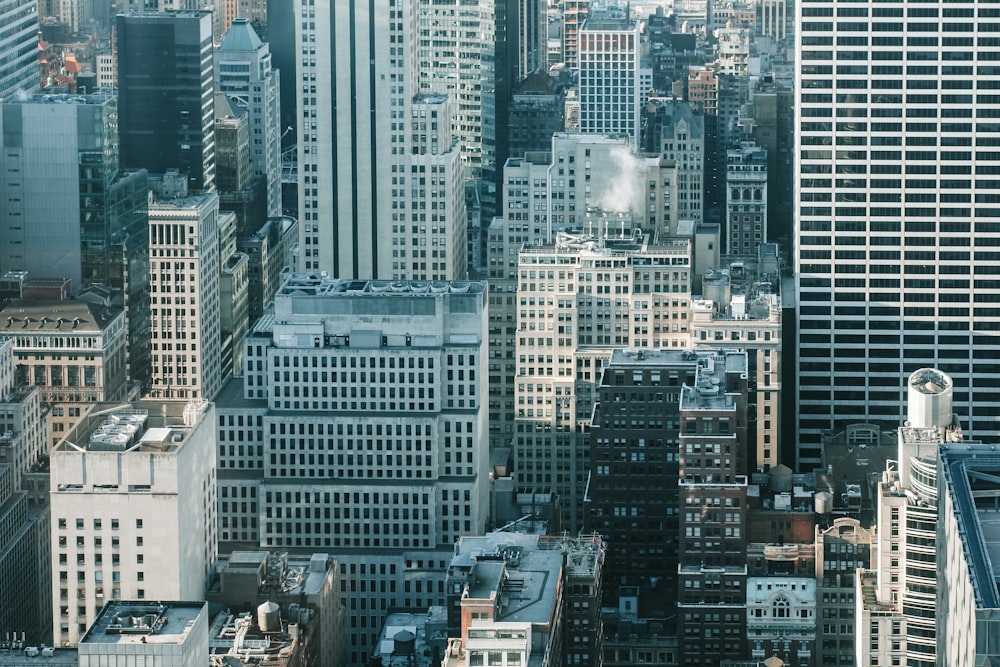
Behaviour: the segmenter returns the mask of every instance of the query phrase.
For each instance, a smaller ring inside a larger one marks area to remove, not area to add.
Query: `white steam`
[[[634,212],[641,211],[643,207],[642,196],[642,185],[644,181],[643,161],[632,154],[627,146],[619,146],[612,149],[608,154],[610,175],[608,173],[607,186],[596,198],[599,206],[603,209],[610,212]]]

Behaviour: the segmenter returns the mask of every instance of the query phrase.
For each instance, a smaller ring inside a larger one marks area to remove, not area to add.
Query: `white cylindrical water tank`
[[[258,625],[262,632],[276,632],[281,630],[280,617],[280,608],[278,604],[272,601],[266,601],[257,607]]]
[[[833,497],[831,493],[826,491],[822,491],[815,494],[815,512],[818,514],[826,515],[832,512]]]
[[[952,403],[953,383],[950,377],[941,371],[930,368],[922,368],[911,374],[908,384],[907,411],[909,424],[915,428],[925,428],[936,427],[942,430],[948,427],[952,421]]]

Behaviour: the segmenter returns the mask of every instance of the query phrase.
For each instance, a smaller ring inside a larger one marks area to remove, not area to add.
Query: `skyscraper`
[[[444,604],[444,575],[458,536],[482,533],[490,520],[487,412],[487,358],[486,285],[482,282],[420,282],[332,280],[312,274],[294,274],[283,284],[270,308],[247,337],[244,380],[228,386],[219,403],[220,522],[223,539],[255,543],[266,549],[324,548],[338,553],[351,623],[350,664],[360,664],[370,652],[387,609]]]
[[[8,101],[20,92],[31,93],[39,88],[40,80],[37,50],[38,46],[38,17],[36,9],[36,0],[0,0],[0,23],[4,28],[0,35],[0,101]]]
[[[0,217],[0,265],[5,270],[27,271],[32,277],[69,277],[74,291],[94,286],[108,291],[112,305],[125,310],[128,323],[128,379],[147,387],[150,373],[149,334],[147,173],[142,170],[127,172],[120,170],[116,97],[107,89],[86,95],[38,95],[5,103],[0,110],[6,131],[1,138],[6,176],[0,184],[0,196],[6,205]]]
[[[266,178],[267,206],[267,217],[281,215],[281,148],[280,101],[279,96],[280,72],[273,68],[268,44],[262,42],[246,18],[236,18],[214,56],[214,72],[216,92],[225,94],[234,110],[245,111],[248,117],[251,137],[250,154],[254,174]]]
[[[580,131],[584,133],[610,134],[629,134],[635,148],[641,140],[642,107],[652,85],[652,69],[648,66],[642,68],[640,42],[640,22],[629,17],[628,3],[610,2],[590,5],[588,18],[581,25],[578,37],[579,94],[580,100]]]
[[[210,190],[214,187],[215,167],[212,20],[211,12],[188,10],[123,14],[117,17],[117,42],[121,160],[125,168],[144,168],[153,174],[162,174],[171,169],[177,169],[188,176],[191,191]]]
[[[301,0],[294,3],[297,52],[296,70],[299,117],[298,162],[301,269],[327,271],[338,277],[397,279],[456,279],[465,277],[466,225],[460,142],[461,102],[450,95],[420,94],[420,59],[417,52],[419,3],[401,3],[391,0],[362,3],[357,0],[309,4]]]
[[[834,1],[804,2],[796,30],[797,48],[796,221],[798,288],[799,465],[818,461],[819,433],[851,422],[868,421],[891,426],[903,421],[904,376],[914,368],[932,365],[953,378],[955,411],[973,438],[991,438],[1000,434],[1000,408],[994,398],[1000,367],[991,361],[998,353],[1000,321],[998,270],[1000,230],[996,173],[1000,138],[1000,98],[991,92],[1000,86],[1000,67],[990,62],[1000,38],[991,30],[1000,9],[967,1],[938,6],[900,0],[852,9],[850,19]]]
[[[231,212],[219,213],[219,196],[215,192],[151,203],[149,228],[151,313],[153,338],[157,341],[152,345],[153,369],[151,397],[169,399],[212,399],[222,386],[222,359],[220,321],[220,262],[219,231],[221,215],[234,216]]]

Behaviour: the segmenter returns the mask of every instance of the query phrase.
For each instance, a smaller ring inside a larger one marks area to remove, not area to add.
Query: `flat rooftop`
[[[112,452],[143,451],[170,452],[179,450],[198,426],[205,414],[205,409],[210,403],[198,402],[142,400],[131,403],[97,403],[63,439],[53,449],[57,452],[107,451]]]
[[[200,614],[207,613],[206,602],[155,602],[139,600],[111,602],[105,605],[90,628],[80,641],[79,647],[84,650],[87,645],[102,644],[183,644]]]
[[[487,287],[485,281],[399,281],[339,279],[329,278],[325,272],[319,273],[299,273],[291,274],[279,289],[278,295],[317,296],[383,295],[387,296],[400,295],[431,295],[451,293],[483,293]]]

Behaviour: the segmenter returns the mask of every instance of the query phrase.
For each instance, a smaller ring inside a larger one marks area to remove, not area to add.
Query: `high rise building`
[[[162,174],[171,169],[177,169],[187,176],[190,191],[206,191],[214,188],[215,166],[212,24],[212,13],[205,11],[183,10],[119,14],[116,20],[120,147],[122,165],[126,168],[142,168],[154,174]]]
[[[494,114],[495,100],[495,13],[493,0],[484,0],[478,3],[456,2],[443,3],[432,0],[419,0],[414,3],[421,29],[415,37],[418,58],[419,88],[416,92],[431,95],[448,95],[451,99],[454,131],[459,141],[466,178],[481,178],[485,167],[492,173],[495,160],[496,127]]]
[[[0,508],[0,528],[4,537],[0,543],[0,569],[12,575],[0,578],[0,625],[5,632],[22,633],[26,641],[47,643],[51,640],[52,602],[50,591],[51,581],[50,521],[44,489],[48,481],[48,474],[33,474],[43,469],[42,458],[47,452],[45,416],[41,404],[41,393],[36,386],[25,385],[17,376],[12,341],[5,340],[0,343],[0,470]],[[28,477],[41,477],[43,492],[32,491]]]
[[[942,443],[962,442],[962,431],[952,411],[954,388],[953,379],[938,370],[924,367],[912,373],[907,380],[907,421],[898,430],[898,453],[896,462],[887,466],[878,487],[877,561],[874,565],[878,584],[867,597],[857,619],[857,628],[871,627],[869,642],[858,642],[857,664],[888,664],[878,661],[901,657],[912,667],[929,667],[936,664],[938,649],[936,638],[938,493],[938,451]],[[876,622],[879,617],[891,619],[893,624]],[[859,587],[871,586],[865,576]]]
[[[298,156],[300,269],[327,271],[331,276],[360,278],[442,280],[462,279],[466,276],[466,222],[461,151],[461,101],[448,96],[421,94],[420,59],[417,52],[421,4],[380,0],[362,11],[359,0],[333,3],[294,3],[297,51],[303,51],[296,61],[299,118]]]
[[[680,399],[680,508],[678,590],[677,618],[681,653],[680,662],[687,665],[717,665],[720,660],[745,657],[745,638],[740,631],[747,621],[747,567],[748,479],[746,473],[747,400],[748,392],[746,357],[744,353],[712,353],[699,358],[695,385],[682,387]]]
[[[693,225],[701,224],[703,217],[703,188],[705,153],[705,124],[704,115],[693,111],[689,103],[673,100],[660,103],[657,110],[656,119],[661,130],[655,137],[656,146],[654,150],[661,153],[664,158],[674,161],[677,172],[677,186],[676,217],[678,221],[689,221]]]
[[[17,98],[20,93],[32,94],[40,87],[40,79],[38,59],[38,35],[39,25],[36,0],[1,0],[0,5],[0,25],[6,26],[0,36],[0,101],[7,102]]]
[[[273,67],[269,46],[260,39],[247,18],[235,18],[221,44],[214,52],[214,80],[216,93],[225,94],[233,108],[245,112],[249,120],[250,157],[254,175],[266,179],[266,216],[271,217],[281,215],[281,190],[280,173],[281,169],[280,72]],[[226,5],[235,4],[235,0],[230,0]],[[219,155],[220,169],[222,160]]]
[[[55,645],[78,644],[108,600],[202,600],[217,553],[214,406],[202,402],[142,402],[130,405],[97,404],[51,453],[52,595]]]
[[[127,329],[123,312],[119,309],[80,300],[54,301],[36,301],[19,299],[11,303],[0,312],[0,335],[13,342],[18,365],[19,382],[39,387],[43,402],[49,404],[48,441],[53,447],[97,401],[124,401],[129,394],[126,372]]]
[[[423,282],[334,280],[315,274],[292,274],[276,295],[274,304],[247,337],[244,379],[226,388],[219,405],[219,494],[227,509],[220,514],[220,529],[232,542],[253,543],[268,550],[322,549],[337,553],[351,621],[350,664],[357,664],[368,657],[388,608],[419,608],[444,603],[444,576],[457,536],[482,533],[491,521],[488,478],[486,284],[481,282]]]
[[[677,549],[679,520],[679,406],[681,387],[694,384],[698,355],[682,350],[614,350],[602,376],[589,433],[591,465],[586,498],[586,529],[605,535],[609,543],[605,568],[605,599],[612,600],[629,587],[662,583],[661,591],[672,591],[674,596],[670,603],[675,603],[678,559]],[[635,508],[634,512],[621,510],[627,506]]]
[[[213,192],[181,198],[162,199],[151,204],[149,234],[153,375],[150,397],[168,399],[212,399],[222,386],[222,340],[220,314],[220,252],[219,239],[220,217],[231,213],[219,214],[219,196]]]
[[[736,256],[756,256],[760,245],[767,240],[768,176],[767,151],[750,143],[744,143],[741,147],[727,150],[726,177],[726,226],[725,241],[728,254]]]
[[[127,172],[120,169],[116,96],[106,89],[87,95],[41,95],[4,104],[0,110],[9,131],[1,136],[6,176],[0,184],[0,194],[6,203],[0,225],[0,265],[6,270],[27,271],[32,278],[69,278],[73,293],[93,286],[103,292],[111,305],[125,310],[128,327],[128,378],[142,389],[148,388],[150,373],[150,345],[148,275],[148,192],[146,171]]]
[[[689,343],[690,272],[691,240],[677,237],[647,242],[641,235],[633,236],[631,220],[624,222],[626,234],[607,237],[560,235],[554,244],[525,246],[518,255],[514,390],[515,408],[513,456],[519,484],[528,492],[555,489],[563,502],[563,526],[574,532],[583,525],[585,483],[591,468],[588,430],[604,369],[615,348],[686,348]]]
[[[504,173],[503,219],[494,219],[488,231],[488,275],[491,285],[489,318],[492,351],[490,391],[491,430],[496,444],[512,439],[514,414],[515,358],[518,273],[516,255],[523,245],[552,244],[560,232],[583,229],[594,235],[621,235],[623,223],[629,231],[639,226],[650,239],[667,238],[677,233],[677,221],[672,203],[677,201],[674,165],[657,157],[637,157],[631,154],[628,139],[589,135],[559,134],[552,138],[550,152],[530,154],[524,158],[508,160]]]
[[[605,2],[592,2],[586,19],[579,28],[578,64],[580,116],[580,132],[587,134],[625,134],[631,137],[634,147],[638,147],[641,137],[642,111],[652,86],[652,67],[642,61],[640,21],[630,18],[628,3],[609,0]]]
[[[1000,658],[1000,652],[992,638],[997,636],[1000,605],[996,574],[992,564],[998,546],[995,517],[999,489],[997,482],[1000,465],[994,451],[983,447],[970,447],[964,444],[944,445],[939,450],[938,468],[939,494],[942,512],[937,532],[938,543],[941,547],[938,556],[938,609],[949,611],[936,614],[939,655],[947,655],[947,664],[961,667],[988,664]]]
[[[1000,69],[975,60],[996,41],[989,17],[996,10],[969,2],[949,3],[946,9],[898,0],[843,21],[829,19],[837,10],[834,2],[806,3],[796,29],[796,139],[795,143],[796,267],[798,274],[798,395],[800,464],[815,461],[820,432],[842,429],[846,419],[898,426],[903,420],[904,388],[898,379],[916,367],[934,366],[954,379],[954,408],[970,436],[979,439],[1000,436],[1000,407],[994,399],[1000,368],[986,361],[997,355],[995,332],[1000,329],[994,245],[1000,242],[1000,226],[995,220],[996,182],[989,177],[996,154],[987,147],[1000,141],[1000,125],[989,120],[999,113],[988,90],[1000,85]]]
[[[547,3],[542,0],[518,0],[518,44],[519,48],[518,69],[518,79],[522,80],[535,72],[547,73],[548,49],[548,28]]]

